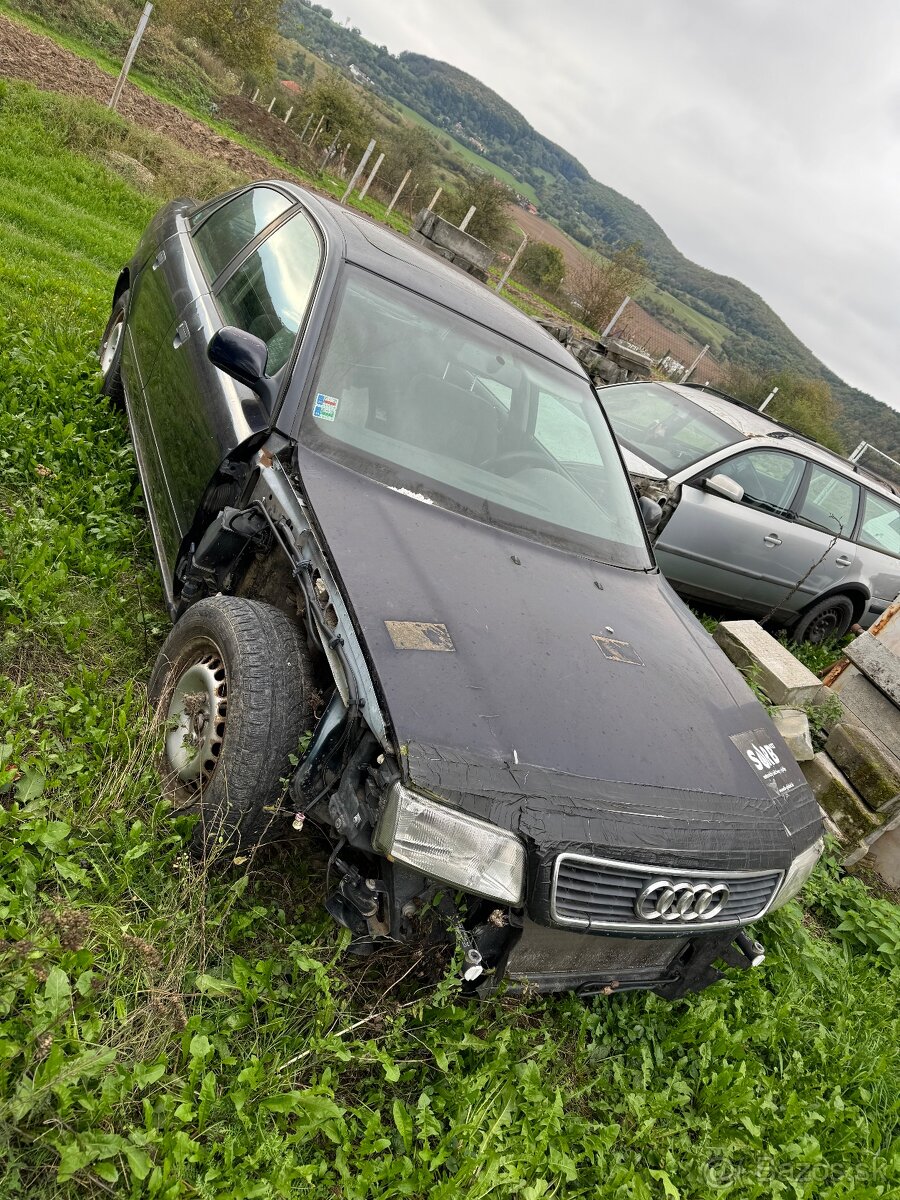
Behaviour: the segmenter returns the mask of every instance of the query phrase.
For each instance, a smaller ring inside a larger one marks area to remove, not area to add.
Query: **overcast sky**
[[[349,18],[364,36],[396,53],[409,49],[444,60],[480,79],[522,112],[535,128],[570,151],[599,179],[645,207],[688,258],[747,283],[766,300],[818,357],[849,382],[900,410],[900,160],[900,4],[892,0],[642,0],[641,4],[591,0],[457,0],[331,1],[336,18]]]

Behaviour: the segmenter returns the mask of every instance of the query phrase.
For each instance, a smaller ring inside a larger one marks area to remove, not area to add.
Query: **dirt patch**
[[[290,164],[308,173],[315,172],[317,155],[305,146],[296,132],[260,105],[255,104],[246,97],[235,95],[229,95],[222,99],[219,106],[219,115],[238,132],[261,143]]]
[[[44,90],[91,99],[106,105],[114,85],[114,77],[93,63],[57,45],[51,38],[35,33],[0,14],[0,76],[22,80]],[[155,99],[133,85],[126,84],[118,108],[122,116],[135,123],[165,136],[190,153],[217,160],[235,172],[248,178],[275,177],[290,179],[292,175],[273,166],[267,159],[237,144],[174,106]]]
[[[587,257],[586,252],[579,250],[569,238],[559,229],[538,215],[532,214],[518,206],[511,206],[509,212],[510,218],[531,241],[541,241],[557,247],[563,254],[567,273],[576,272],[584,266]]]

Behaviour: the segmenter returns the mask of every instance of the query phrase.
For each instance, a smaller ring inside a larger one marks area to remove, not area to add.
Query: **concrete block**
[[[900,825],[882,833],[869,847],[869,862],[881,876],[891,887],[900,888]]]
[[[843,721],[831,731],[826,746],[827,752],[836,765],[842,770],[868,806],[886,817],[900,808],[900,760],[863,727]]]
[[[778,707],[771,712],[773,723],[798,762],[810,761],[814,756],[809,721],[806,713],[801,709],[789,707]]]
[[[713,638],[735,665],[744,670],[756,667],[759,683],[769,700],[778,705],[797,706],[820,703],[827,694],[818,678],[782,645],[756,622],[751,620],[720,622]]]
[[[880,825],[879,818],[867,808],[847,778],[825,752],[819,752],[810,760],[801,764],[801,770],[822,808],[839,831],[842,840],[849,845],[856,845],[862,841]]]
[[[895,747],[900,747],[900,712],[885,695],[866,679],[856,667],[851,666],[836,680],[833,689],[851,723],[865,727],[872,736],[877,739],[885,751],[892,753]]]
[[[863,633],[852,642],[844,651],[845,655],[884,696],[900,709],[900,657],[879,639],[868,633]]]

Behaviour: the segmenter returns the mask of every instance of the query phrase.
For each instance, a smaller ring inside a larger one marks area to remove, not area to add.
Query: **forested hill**
[[[484,156],[535,189],[543,211],[579,242],[600,247],[640,241],[657,283],[697,311],[722,323],[731,332],[721,348],[725,358],[774,369],[789,366],[805,374],[825,378],[843,405],[841,432],[849,446],[864,438],[900,459],[900,413],[843,382],[819,361],[757,294],[740,282],[700,267],[680,253],[657,222],[639,205],[595,179],[575,157],[536,131],[522,114],[478,80],[448,64],[412,52],[393,55],[363,38],[359,32],[332,21],[330,11],[302,0],[288,0],[283,10],[283,31],[344,71],[354,64],[381,96],[398,100],[473,148],[484,147]]]

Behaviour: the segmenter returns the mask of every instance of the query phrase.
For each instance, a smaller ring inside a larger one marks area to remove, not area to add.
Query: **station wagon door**
[[[224,325],[235,325],[261,338],[269,346],[267,373],[273,377],[285,372],[305,317],[323,258],[321,237],[306,214],[279,193],[260,187],[244,193],[213,213],[193,234],[193,245],[211,287],[196,298],[180,313],[171,341],[161,350],[148,389],[148,403],[174,515],[174,527],[165,545],[167,564],[173,570],[185,535],[190,529],[207,486],[222,462],[238,445],[270,428],[273,414],[266,412],[256,394],[212,366],[206,353],[211,336]],[[278,215],[263,225],[273,208],[268,198],[260,200],[260,192],[277,196]],[[249,204],[259,218],[247,225],[246,209]],[[245,241],[234,253],[233,248],[237,240]]]
[[[792,537],[792,505],[804,475],[805,460],[784,451],[762,448],[743,452],[715,465],[682,487],[681,499],[654,546],[661,570],[675,585],[695,595],[752,612],[762,612],[781,602],[794,581],[791,563],[780,551]],[[720,473],[740,484],[745,493],[740,503],[703,490],[704,478]]]

